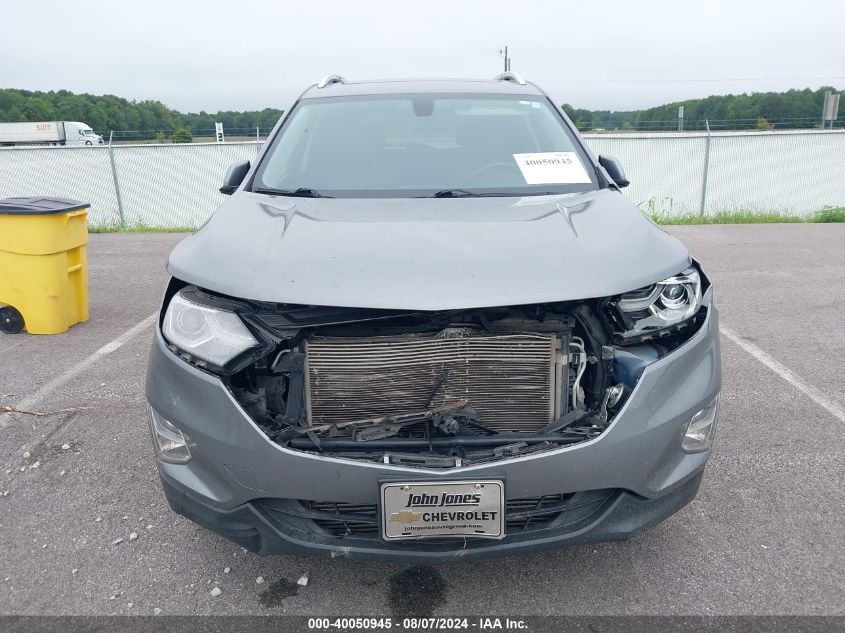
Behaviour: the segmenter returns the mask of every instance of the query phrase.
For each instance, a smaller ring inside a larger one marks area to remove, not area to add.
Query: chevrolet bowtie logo
[[[394,522],[404,522],[402,523],[412,522],[420,519],[421,514],[410,511],[403,511],[401,512],[397,512],[390,515],[389,521]]]

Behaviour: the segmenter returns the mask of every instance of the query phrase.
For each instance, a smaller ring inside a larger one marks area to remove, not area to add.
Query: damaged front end
[[[622,407],[645,366],[685,341],[703,317],[695,311],[680,327],[642,327],[635,333],[620,331],[650,308],[644,303],[661,285],[606,299],[463,310],[421,311],[305,306],[246,301],[216,295],[174,280],[165,300],[236,315],[248,331],[232,335],[252,338],[211,363],[167,336],[171,309],[165,319],[164,333],[172,351],[194,365],[217,374],[251,418],[271,440],[287,448],[331,457],[424,468],[452,468],[549,450],[590,440],[602,434]],[[211,338],[197,329],[197,341]]]

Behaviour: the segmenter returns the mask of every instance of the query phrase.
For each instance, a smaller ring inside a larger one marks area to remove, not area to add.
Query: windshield
[[[502,195],[537,195],[585,191],[597,188],[596,173],[583,151],[546,98],[505,95],[406,94],[353,97],[306,99],[298,103],[259,166],[251,189],[271,193],[339,197],[388,197]]]

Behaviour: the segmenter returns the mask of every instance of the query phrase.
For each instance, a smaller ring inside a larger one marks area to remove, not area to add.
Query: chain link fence
[[[667,216],[724,211],[776,212],[807,215],[828,207],[845,207],[845,131],[794,131],[751,133],[642,133],[584,134],[585,139],[595,154],[611,154],[620,160],[632,185],[623,192],[646,212]],[[114,145],[110,147],[0,148],[0,197],[44,195],[69,197],[91,202],[90,224],[95,227],[121,227],[194,228],[203,224],[225,198],[218,190],[228,165],[241,160],[254,160],[261,145],[256,141],[237,143],[142,145]]]
[[[17,147],[0,149],[0,198],[42,195],[73,198],[90,203],[89,225],[93,227],[121,227],[196,228],[206,221],[226,197],[218,191],[228,166],[241,160],[254,160],[261,145],[253,141],[241,143],[178,144],[156,145],[118,145],[98,147],[49,147],[27,148]]]
[[[623,192],[636,204],[646,211],[667,216],[726,211],[769,212],[809,215],[824,208],[845,206],[845,131],[792,131],[788,132],[738,132],[686,133],[584,134],[585,139],[595,153],[617,156],[632,184]]]

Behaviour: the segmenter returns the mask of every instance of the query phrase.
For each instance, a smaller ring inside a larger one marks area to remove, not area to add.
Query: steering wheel
[[[500,162],[495,162],[484,165],[475,171],[469,178],[470,182],[477,180],[482,175],[490,171],[508,168],[506,169],[512,170],[515,166],[513,162],[499,161]]]

